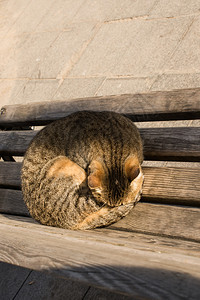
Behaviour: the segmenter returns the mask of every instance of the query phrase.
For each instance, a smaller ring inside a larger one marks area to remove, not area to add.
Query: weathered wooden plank
[[[200,169],[195,169],[173,168],[165,168],[163,167],[159,168],[147,167],[143,167],[145,179],[143,191],[143,199],[151,202],[155,202],[180,204],[189,205],[200,206]]]
[[[0,162],[0,184],[1,188],[3,186],[14,188],[20,188],[21,184],[21,180],[20,178],[21,172],[21,168],[22,164],[21,163],[11,162]]]
[[[170,203],[200,206],[200,170],[198,169],[169,168],[165,168],[161,167],[157,168],[153,167],[143,167],[145,179],[143,190],[143,200],[153,202]],[[21,184],[20,175],[21,167],[21,163],[4,162],[0,162],[0,186],[20,188]]]
[[[156,235],[160,235],[176,237],[187,239],[200,241],[200,209],[191,207],[183,207],[168,205],[144,203],[140,202],[136,206],[130,213],[127,217],[112,225],[111,228],[116,228],[120,230],[155,234]],[[0,189],[0,212],[5,213],[16,215],[21,215],[28,216],[29,214],[27,209],[23,201],[22,195],[20,191]]]
[[[198,208],[185,207],[179,206],[165,205],[145,203],[138,203],[134,209],[125,218],[114,224],[108,227],[110,228],[119,230],[136,232],[155,235],[167,236],[197,241],[200,242],[200,209]]]
[[[181,127],[177,128],[171,127],[173,128],[151,128],[139,129],[144,143],[144,154],[146,159],[164,160],[195,161],[200,161],[200,127]]]
[[[25,204],[23,200],[22,193],[21,191],[17,190],[13,190],[0,188],[0,212],[5,213],[17,215],[29,216],[29,213]]]
[[[195,249],[196,243],[190,243],[185,241],[181,241],[181,248],[173,247],[174,240],[166,239],[159,240],[151,237],[138,237],[129,233],[113,231],[108,237],[104,231],[98,232],[93,231],[77,232],[42,226],[36,224],[31,222],[26,222],[24,218],[18,219],[11,217],[0,215],[0,260],[22,266],[39,270],[47,270],[68,278],[80,281],[108,289],[117,291],[144,299],[175,299],[183,296],[190,299],[197,299],[200,295],[199,285],[200,281],[199,273],[200,263],[200,252]]]
[[[33,138],[37,133],[37,131],[0,131],[0,154],[3,155],[8,155],[23,156],[28,147],[29,144]]]
[[[0,123],[0,127],[30,125],[42,125],[77,111],[82,110],[105,111],[105,110],[119,112],[126,115],[130,118],[135,121],[164,120],[191,119],[200,118],[200,88],[191,89],[145,93],[143,94],[135,94],[112,96],[97,97],[59,101],[48,101],[22,105],[9,105],[1,108]]]
[[[97,241],[102,239],[102,234],[105,235],[104,240],[105,244],[110,243],[110,239],[115,239],[114,244],[119,244],[117,239],[124,239],[124,244],[128,245],[132,245],[133,239],[136,243],[136,246],[138,241],[147,243],[151,242],[154,246],[164,246],[163,241],[168,241],[167,246],[173,247],[182,251],[188,251],[189,254],[191,250],[191,255],[200,257],[200,244],[198,241],[185,238],[173,238],[165,236],[155,236],[155,234],[147,234],[130,231],[124,231],[122,232],[120,228],[113,230],[111,226],[103,228],[98,228],[93,230],[77,231],[70,230],[64,229],[48,226],[41,225],[30,217],[22,216],[17,216],[4,214],[0,214],[0,225],[5,224],[11,226],[18,226],[32,230],[34,225],[34,230],[40,233],[43,232],[46,234],[55,234],[62,235],[66,233],[71,236],[75,236],[80,238],[85,237],[88,239],[88,244],[90,240],[95,240]],[[141,206],[146,204],[139,203],[140,207]]]
[[[176,128],[151,128],[139,129],[144,143],[144,154],[146,159],[164,160],[165,159],[171,160],[196,161],[200,161],[200,127],[180,127]],[[37,131],[2,131],[0,134],[0,154],[8,155],[12,154],[18,156],[24,155],[27,148],[32,139],[37,133]]]

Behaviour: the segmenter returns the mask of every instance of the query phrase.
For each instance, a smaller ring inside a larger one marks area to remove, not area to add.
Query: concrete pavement
[[[5,0],[0,2],[0,15],[1,19],[0,34],[1,41],[0,52],[0,105],[9,104],[56,100],[90,96],[153,91],[158,90],[199,87],[200,81],[200,1],[166,0],[133,1],[107,0],[96,1],[92,0],[59,0],[55,1],[39,0]]]

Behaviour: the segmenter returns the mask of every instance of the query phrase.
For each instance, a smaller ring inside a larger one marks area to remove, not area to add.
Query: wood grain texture
[[[48,101],[22,105],[9,105],[1,108],[0,121],[0,127],[30,125],[43,125],[48,123],[53,120],[63,117],[80,110],[106,111],[104,110],[119,112],[126,115],[134,121],[166,120],[191,119],[200,118],[200,88],[194,89],[186,89],[170,91],[153,92],[141,94],[133,94],[113,96],[94,97],[85,99],[76,99],[61,101]]]
[[[111,226],[111,228],[125,231],[140,232],[150,234],[168,236],[191,240],[200,241],[200,209],[198,208],[156,204],[145,203],[139,202],[136,206],[130,213],[130,214],[123,219],[116,223]],[[8,190],[0,189],[0,212],[5,213],[16,215],[20,215],[27,216],[29,215],[28,211],[23,201],[22,195],[20,191]]]
[[[142,197],[146,201],[162,203],[191,205],[196,206],[200,206],[200,170],[198,169],[170,168],[156,167],[143,167],[143,170],[145,178]],[[3,186],[9,188],[11,187],[20,188],[21,184],[20,175],[22,163],[0,162],[0,186]]]
[[[188,205],[200,206],[200,169],[195,169],[173,168],[163,168],[143,167],[145,178],[143,192],[143,199],[149,201],[165,203],[171,204],[169,203]]]
[[[144,146],[144,154],[146,159],[164,160],[195,161],[200,161],[200,127],[181,127],[177,128],[174,127],[170,128],[153,128],[139,129],[143,140]]]
[[[169,236],[174,238],[178,238],[197,241],[200,242],[200,208],[195,208],[176,206],[155,204],[143,203],[138,203],[134,209],[127,216],[116,223],[108,227],[109,228],[126,231],[130,231],[143,233],[147,234],[165,236]]]
[[[77,232],[43,226],[36,224],[30,220],[27,223],[26,218],[17,218],[0,215],[0,260],[38,270],[47,270],[58,274],[67,278],[77,280],[97,286],[131,295],[137,299],[180,299],[180,297],[185,297],[189,299],[197,299],[200,295],[199,285],[200,281],[199,273],[200,263],[200,253],[196,248],[196,243],[181,241],[180,249],[176,247],[174,240],[168,239],[156,239],[153,237],[144,237],[122,232],[110,231],[110,235],[105,234],[104,230],[99,231]]]
[[[20,188],[21,186],[21,177],[20,179],[21,172],[21,168],[22,164],[21,163],[11,162],[0,162],[0,184],[1,188],[3,186],[15,188]]]
[[[144,146],[144,154],[146,159],[163,160],[196,161],[200,161],[200,127],[182,127],[176,128],[153,128],[139,129],[143,140]],[[27,150],[28,146],[32,139],[37,133],[37,131],[2,131],[0,134],[0,155],[13,155],[18,156],[24,155],[25,151]]]
[[[17,190],[6,189],[0,188],[0,212],[5,213],[17,215],[29,216],[29,213],[25,204],[23,200],[22,193],[21,191]]]
[[[34,136],[37,134],[37,131],[0,131],[0,152],[1,156],[6,155],[10,155],[23,156],[29,145]]]

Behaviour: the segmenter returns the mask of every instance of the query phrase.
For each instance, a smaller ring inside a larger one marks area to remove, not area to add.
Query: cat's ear
[[[137,157],[131,156],[132,157],[128,157],[125,162],[124,167],[125,174],[129,181],[130,182],[131,182],[136,178],[137,178],[140,173],[140,165]]]
[[[54,163],[50,168],[47,175],[49,177],[73,177],[77,184],[81,184],[86,178],[86,174],[83,168],[82,168],[78,165],[66,157],[63,156],[56,159]]]
[[[89,170],[88,183],[89,188],[94,189],[100,189],[102,186],[103,181],[105,176],[105,172],[102,165],[99,161],[93,160],[89,166]]]

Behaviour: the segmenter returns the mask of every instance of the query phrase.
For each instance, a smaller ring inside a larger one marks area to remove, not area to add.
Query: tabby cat
[[[25,155],[22,170],[22,189],[25,202],[32,217],[41,223],[47,225],[71,229],[89,229],[108,225],[117,221],[128,213],[140,198],[143,180],[141,165],[143,159],[142,142],[136,126],[127,118],[119,114],[111,112],[101,112],[81,111],[49,124],[38,133],[32,141]]]

